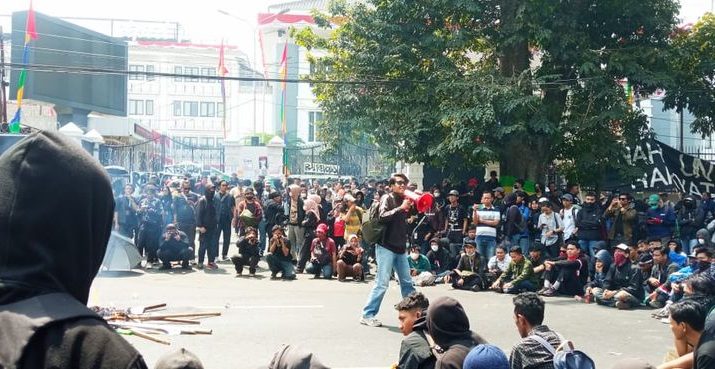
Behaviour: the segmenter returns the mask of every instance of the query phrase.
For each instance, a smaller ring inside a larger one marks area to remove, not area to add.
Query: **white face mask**
[[[419,253],[412,252],[411,254],[410,252],[410,257],[414,260],[418,260],[420,255]]]
[[[440,197],[440,193],[439,192],[435,192],[434,195],[435,199],[436,198]]]
[[[475,251],[467,251],[466,254],[467,256],[471,256],[470,257],[475,255]]]
[[[437,252],[439,248],[439,246],[437,245],[431,245],[431,247],[432,251]]]
[[[701,245],[705,244],[705,239],[698,238],[698,243]]]

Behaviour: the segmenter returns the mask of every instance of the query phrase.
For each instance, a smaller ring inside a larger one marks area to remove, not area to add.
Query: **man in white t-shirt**
[[[564,241],[568,240],[572,237],[576,235],[577,230],[576,225],[576,216],[578,212],[578,208],[573,205],[574,199],[572,195],[567,193],[561,197],[562,201],[563,207],[560,212],[561,219],[563,220],[563,237]]]
[[[481,201],[481,207],[475,204],[473,214],[473,224],[476,225],[476,236],[477,250],[481,260],[482,265],[486,265],[489,258],[495,255],[497,230],[501,219],[501,214],[499,209],[493,205],[494,195],[490,192],[484,192]]]

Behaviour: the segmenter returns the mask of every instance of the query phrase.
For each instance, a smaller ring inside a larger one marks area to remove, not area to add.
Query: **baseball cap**
[[[629,252],[629,248],[625,243],[621,243],[616,246],[617,249],[620,249],[627,252],[628,250]]]
[[[653,264],[653,258],[649,253],[645,253],[640,256],[638,261],[639,263],[639,265],[644,265]]]
[[[561,196],[561,199],[564,200],[571,202],[575,201],[574,200],[573,195],[569,194],[565,194]]]
[[[459,192],[456,190],[451,190],[450,192],[449,190],[448,196],[459,196]]]

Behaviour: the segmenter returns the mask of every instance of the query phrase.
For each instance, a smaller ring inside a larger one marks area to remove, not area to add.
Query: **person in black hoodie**
[[[245,236],[240,239],[237,243],[238,250],[238,254],[231,257],[231,260],[235,267],[238,276],[242,275],[244,266],[249,265],[249,273],[251,277],[255,277],[257,266],[260,259],[259,252],[258,236],[255,228],[247,227],[245,231]]]
[[[629,309],[638,306],[644,300],[645,294],[643,287],[643,276],[637,265],[633,265],[628,257],[628,246],[624,244],[620,244],[616,246],[614,257],[614,263],[609,270],[604,281],[604,289],[600,290],[594,289],[593,293],[596,301],[599,305],[614,306],[620,309]]]
[[[275,191],[268,194],[268,200],[265,201],[264,206],[265,228],[260,230],[262,232],[270,239],[272,230],[275,225],[282,225],[286,219],[281,196],[279,192]],[[262,245],[261,254],[266,246],[267,245]]]
[[[426,323],[429,334],[439,348],[443,352],[437,359],[435,365],[435,369],[461,369],[465,358],[472,348],[479,344],[488,343],[483,338],[470,330],[470,325],[469,320],[461,304],[456,300],[450,297],[440,297],[431,304],[427,310],[427,314]]]
[[[161,269],[171,269],[171,262],[176,261],[181,262],[182,268],[185,269],[189,269],[189,260],[193,259],[194,254],[194,250],[190,247],[185,233],[178,230],[174,224],[170,224],[166,226],[162,241],[157,254],[163,265],[162,265]]]
[[[205,188],[204,196],[198,202],[196,211],[197,225],[199,232],[198,269],[203,269],[204,258],[208,253],[208,262],[207,267],[210,269],[218,269],[215,260],[218,255],[218,210],[220,205],[218,199],[215,195],[215,186],[209,182]]]
[[[694,246],[697,241],[696,232],[703,227],[705,213],[703,207],[697,207],[695,198],[691,195],[687,195],[683,200],[680,207],[677,212],[677,224],[679,228],[681,244],[685,253],[688,254],[691,252],[691,247]]]
[[[432,270],[440,281],[441,282],[444,277],[450,273],[451,258],[448,248],[450,243],[448,238],[433,238],[430,242],[430,249],[426,255],[431,264]]]
[[[578,242],[583,253],[589,257],[589,261],[595,259],[597,241],[601,241],[601,228],[603,220],[603,211],[596,202],[596,194],[592,192],[588,192],[585,197],[585,200],[580,211],[576,214],[576,223]],[[593,271],[593,266],[589,269]]]
[[[115,333],[103,319],[86,307],[91,284],[101,265],[111,231],[114,205],[109,177],[99,163],[74,142],[54,132],[36,132],[26,137],[0,156],[0,293],[0,367],[11,368],[147,368],[142,357],[127,341]],[[47,191],[48,184],[52,184],[52,191]],[[73,206],[66,206],[70,198]]]

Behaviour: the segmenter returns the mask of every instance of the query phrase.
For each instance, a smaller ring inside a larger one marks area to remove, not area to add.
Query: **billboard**
[[[128,45],[122,40],[110,37],[50,16],[35,11],[37,38],[30,43],[29,56],[29,65],[48,66],[43,70],[28,68],[24,94],[25,98],[54,104],[58,106],[80,109],[117,116],[127,116],[127,77],[124,71],[128,70]],[[27,11],[12,13],[11,63],[18,65],[22,63]],[[17,99],[17,83],[20,72],[20,68],[12,68],[11,79],[10,99]],[[98,69],[118,71],[120,73],[92,72],[87,69]]]

